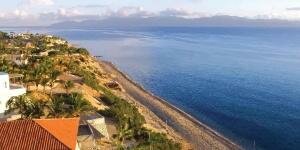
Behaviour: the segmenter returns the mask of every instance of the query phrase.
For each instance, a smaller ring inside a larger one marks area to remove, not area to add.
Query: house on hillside
[[[63,119],[45,119],[23,120],[19,120],[4,122],[0,122],[0,149],[3,150],[79,150],[77,142],[77,135],[79,123],[79,118],[73,118]]]
[[[49,42],[49,44],[54,44],[52,45],[56,44],[60,45],[67,44],[67,41],[60,38],[55,37],[51,36],[52,37],[48,36],[50,37],[46,37],[47,42]]]
[[[17,36],[27,40],[30,39],[31,34],[29,33],[19,33]]]
[[[6,104],[9,99],[14,96],[18,96],[26,93],[26,89],[21,85],[15,84],[10,83],[10,79],[9,74],[2,72],[0,72],[0,118],[4,117],[4,113],[6,109]]]
[[[93,114],[89,114],[81,115],[80,120],[80,124],[78,132],[78,143],[80,148],[85,149],[95,149],[99,148],[96,143],[96,140],[100,140],[102,139],[109,140],[109,136],[106,125],[104,117],[97,113],[91,113]]]
[[[34,43],[28,42],[27,42],[25,46],[25,48],[34,48],[36,47],[32,44]]]
[[[14,32],[10,32],[9,35],[10,38],[15,38],[17,34]]]
[[[47,51],[41,52],[40,51],[39,56],[48,56],[50,54],[48,53],[55,52],[59,52],[59,50],[51,49],[49,50],[45,50]]]
[[[5,57],[7,58],[5,59],[13,62],[18,65],[24,65],[28,64],[28,58],[24,55],[26,54],[7,54]]]

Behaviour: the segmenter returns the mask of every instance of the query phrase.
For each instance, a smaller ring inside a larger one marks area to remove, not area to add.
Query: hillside
[[[73,46],[65,40],[56,36],[25,33],[27,34],[8,34],[0,31],[0,71],[12,74],[18,74],[23,76],[17,82],[23,83],[27,90],[27,94],[11,99],[8,105],[8,112],[12,111],[20,113],[23,119],[46,118],[58,118],[79,117],[83,114],[95,113],[96,112],[102,114],[108,121],[107,126],[111,136],[110,140],[101,140],[97,142],[99,147],[117,149],[123,148],[140,149],[189,149],[189,144],[183,140],[170,128],[168,133],[164,124],[152,113],[140,104],[133,102],[131,97],[126,92],[119,83],[113,80],[114,75],[105,72],[98,60],[89,55],[86,49]],[[22,103],[22,107],[14,104]]]
[[[156,17],[113,17],[100,20],[86,20],[78,22],[74,21],[70,21],[55,23],[48,27],[52,28],[72,28],[89,29],[112,28],[119,28],[142,27],[300,27],[300,21],[292,21],[276,19],[250,19],[241,17],[231,16],[227,16],[217,16],[197,18],[168,17],[162,17],[164,16]]]

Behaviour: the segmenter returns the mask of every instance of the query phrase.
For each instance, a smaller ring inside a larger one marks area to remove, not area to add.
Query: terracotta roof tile
[[[1,122],[0,125],[0,149],[3,150],[69,150],[70,148],[60,141],[50,133],[38,124],[35,122],[31,120],[17,120],[15,121],[5,122]]]
[[[68,118],[64,119],[39,119],[33,120],[45,129],[60,141],[71,149],[74,150],[76,147],[77,135],[79,124],[79,118]]]

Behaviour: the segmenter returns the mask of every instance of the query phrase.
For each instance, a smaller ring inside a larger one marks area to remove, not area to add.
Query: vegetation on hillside
[[[34,118],[56,118],[77,117],[81,115],[79,114],[86,112],[94,110],[94,109],[90,103],[82,97],[82,95],[78,93],[73,93],[69,94],[61,94],[53,95],[50,99],[46,101],[36,100],[32,98],[26,94],[19,96],[13,97],[8,101],[7,106],[8,109],[6,113],[15,112],[16,112],[21,115],[21,118],[25,118],[29,119]]]
[[[121,150],[129,147],[126,143],[131,142],[137,143],[129,148],[141,150],[151,149],[172,150],[180,149],[180,144],[168,139],[166,135],[150,131],[144,128],[145,118],[139,113],[138,109],[127,101],[116,96],[111,90],[100,84],[98,78],[102,76],[93,66],[85,66],[83,65],[90,56],[87,50],[83,48],[78,48],[71,45],[66,41],[58,37],[38,34],[30,34],[10,35],[0,31],[0,71],[7,72],[13,74],[21,74],[25,76],[20,80],[28,87],[35,87],[31,91],[24,95],[11,98],[7,104],[8,109],[7,113],[12,112],[16,112],[24,118],[55,118],[81,116],[80,114],[96,110],[89,102],[83,98],[82,94],[70,92],[74,85],[74,81],[58,81],[59,76],[64,73],[75,75],[81,77],[83,83],[97,91],[102,93],[101,99],[108,107],[108,109],[97,111],[103,115],[112,118],[116,121],[118,133],[115,137],[117,144]],[[53,93],[53,87],[58,83],[63,85],[65,89],[65,93]],[[45,97],[39,98],[32,96],[34,92],[40,93]],[[14,59],[15,55],[20,58]],[[46,90],[48,86],[51,90]],[[41,91],[41,86],[43,90]]]
[[[180,144],[168,139],[166,135],[161,133],[156,133],[152,131],[148,130],[143,127],[145,120],[143,116],[139,113],[138,109],[131,104],[127,101],[120,98],[114,95],[111,91],[106,89],[102,87],[104,94],[101,99],[105,104],[109,106],[109,108],[104,110],[97,111],[104,116],[110,117],[114,118],[117,122],[117,127],[119,134],[115,136],[119,139],[121,145],[123,145],[125,140],[135,140],[138,144],[132,149],[143,150],[153,149],[164,150],[177,150],[181,149]]]

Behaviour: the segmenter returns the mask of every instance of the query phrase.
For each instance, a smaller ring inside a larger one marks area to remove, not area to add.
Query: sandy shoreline
[[[153,112],[160,120],[170,127],[175,131],[188,142],[191,143],[194,149],[219,149],[221,150],[226,149],[230,150],[235,149],[240,149],[242,148],[212,129],[178,108],[162,99],[147,91],[143,87],[136,83],[132,80],[125,74],[120,71],[116,66],[109,62],[101,60],[99,60],[99,64],[102,66],[105,71],[109,73],[114,75],[114,80],[120,83],[127,93],[136,101]]]

